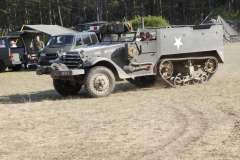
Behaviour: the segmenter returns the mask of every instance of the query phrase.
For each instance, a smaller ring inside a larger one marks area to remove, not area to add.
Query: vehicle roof
[[[0,38],[7,38],[7,36],[0,36]]]
[[[43,32],[36,30],[24,30],[22,31],[11,32],[6,36],[14,35],[16,35],[29,34],[27,33],[32,34],[40,34]]]
[[[83,25],[90,24],[100,24],[107,23],[107,21],[94,21],[92,22],[86,23]],[[80,25],[80,24],[79,23],[79,25]],[[81,23],[81,25],[82,25],[82,24]]]
[[[37,30],[52,36],[55,35],[57,35],[67,33],[77,33],[77,31],[67,28],[57,25],[44,25],[40,24],[42,25],[24,25],[23,30]],[[13,32],[20,31],[22,27],[18,27],[18,28],[13,31]]]
[[[95,32],[78,32],[74,33],[67,33],[55,35],[54,36],[68,35],[82,35],[95,34]]]

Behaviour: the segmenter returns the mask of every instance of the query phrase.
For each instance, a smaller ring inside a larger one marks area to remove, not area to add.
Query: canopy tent
[[[217,20],[216,18],[215,23],[219,23],[223,25],[223,29],[225,34],[225,39],[230,42],[237,41],[239,41],[239,33],[230,26],[222,17],[218,15]]]
[[[38,35],[42,33],[41,31],[33,30],[24,30],[22,31],[18,31],[9,33],[8,36],[12,36],[12,37],[21,35],[23,37],[33,37]]]
[[[239,33],[240,33],[240,22],[239,21],[229,20],[225,20],[231,27]]]
[[[49,35],[52,36],[60,34],[71,33],[76,33],[77,31],[63,27],[62,27],[58,25],[24,25],[23,30],[35,30],[40,31]],[[20,27],[16,29],[12,32],[21,31],[21,28],[23,27]]]

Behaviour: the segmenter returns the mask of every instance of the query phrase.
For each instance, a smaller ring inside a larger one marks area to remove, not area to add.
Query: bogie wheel
[[[182,82],[182,80],[178,77],[171,77],[170,82],[172,82],[173,85],[177,88],[181,86]]]
[[[198,80],[193,79],[192,81],[191,79],[191,81],[193,85],[198,84],[201,82]]]
[[[152,75],[148,75],[150,76],[142,76],[131,78],[127,78],[126,80],[132,84],[137,86],[140,87],[148,87],[154,85],[155,79],[156,81],[156,76]]]
[[[182,78],[182,85],[185,86],[189,85],[190,83],[189,79],[188,81],[189,77],[185,76]]]
[[[75,87],[77,86],[74,86],[72,82],[68,80],[54,79],[53,80],[53,84],[56,91],[63,96],[65,96],[74,95],[78,93],[82,86],[82,85]]]
[[[101,97],[109,96],[114,90],[115,86],[115,79],[114,75],[111,70],[105,67],[101,66],[96,66],[98,67],[91,68],[86,74],[84,80],[84,85],[85,89],[88,94],[89,95],[94,98]]]
[[[20,71],[22,67],[21,65],[17,65],[11,68],[13,69],[11,70],[16,71]]]
[[[1,61],[0,62],[0,73],[5,71],[6,68],[4,63]]]
[[[208,79],[208,76],[205,74],[203,74],[200,76],[202,80],[202,83],[206,83]]]
[[[159,66],[159,72],[160,76],[164,79],[168,79],[172,77],[173,73],[174,70],[173,65],[170,61],[164,61],[160,63]]]

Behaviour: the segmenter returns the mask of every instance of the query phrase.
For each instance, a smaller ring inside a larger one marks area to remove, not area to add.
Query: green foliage
[[[236,12],[233,10],[232,9],[229,15],[229,11],[227,11],[222,8],[219,8],[215,10],[217,11],[215,12],[219,13],[219,14],[223,19],[228,20],[233,20],[240,21],[240,14],[238,9]]]
[[[148,17],[144,17],[144,26],[147,27],[155,27],[168,26],[170,25],[168,21],[160,16],[153,16],[149,15]],[[128,21],[132,23],[133,28],[137,28],[141,27],[141,18],[142,17],[139,16],[135,17],[135,19]]]

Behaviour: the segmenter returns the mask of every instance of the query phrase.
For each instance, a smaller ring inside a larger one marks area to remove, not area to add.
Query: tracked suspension
[[[173,87],[177,87],[191,85],[199,84],[208,82],[213,76],[216,72],[218,67],[218,62],[216,58],[214,57],[190,57],[186,58],[176,58],[164,59],[159,62],[159,72],[160,78],[168,84]],[[179,62],[183,64],[186,63],[188,67],[185,67],[189,70],[188,74],[182,72],[176,72],[174,64],[175,62]],[[197,61],[203,61],[205,62],[200,65],[200,67],[203,73],[195,73],[194,68],[193,61]]]

